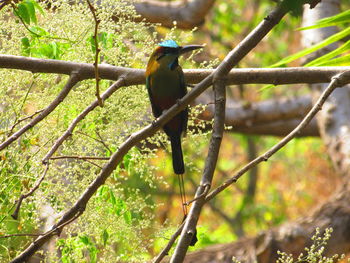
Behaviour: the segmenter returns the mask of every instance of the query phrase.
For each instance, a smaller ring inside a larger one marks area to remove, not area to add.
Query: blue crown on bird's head
[[[178,48],[180,47],[174,40],[168,39],[170,40],[166,40],[158,44],[158,46],[165,47],[174,48]]]

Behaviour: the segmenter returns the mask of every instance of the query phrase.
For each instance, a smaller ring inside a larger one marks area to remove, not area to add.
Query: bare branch
[[[46,155],[42,160],[43,163],[46,163],[52,156],[57,150],[62,143],[70,136],[71,136],[74,129],[80,121],[84,119],[87,115],[99,105],[97,99],[92,103],[79,114],[71,123],[66,131],[59,137]],[[124,84],[124,80],[125,79],[121,78],[113,84],[103,93],[101,97],[104,101],[108,98]]]
[[[338,87],[344,85],[350,81],[350,71],[338,75],[334,77],[328,86],[323,92],[318,100],[309,112],[298,126],[279,142],[266,152],[253,160],[246,165],[237,172],[236,175],[226,181],[220,186],[215,189],[206,197],[206,201],[210,200],[230,185],[235,182],[244,174],[253,167],[254,167],[261,162],[266,161],[274,154],[284,146],[290,141],[305,127],[306,127],[316,114],[316,113],[322,109],[322,106],[331,93]]]
[[[18,216],[22,202],[24,199],[32,195],[40,186],[40,185],[44,179],[46,175],[49,168],[49,165],[47,164],[45,169],[42,175],[39,179],[34,186],[28,193],[24,194],[22,194],[18,200],[16,202],[16,208],[12,215],[11,215],[13,219],[18,219]]]
[[[10,129],[9,134],[10,135],[11,135],[15,127],[20,124],[20,123],[24,121],[32,118],[36,115],[42,112],[43,110],[44,112],[44,109],[40,109],[42,110],[39,110],[28,116],[21,118],[23,119],[18,119],[12,126]]]
[[[149,22],[156,23],[161,23],[162,26],[169,27],[174,27],[174,21],[176,21],[176,27],[183,29],[191,29],[198,26],[203,25],[205,17],[210,10],[215,1],[216,0],[203,0],[181,1],[164,2],[160,1],[152,1],[148,0],[148,1],[137,2],[133,3],[136,10],[141,16],[140,20],[145,19]]]
[[[73,72],[63,89],[61,91],[53,101],[38,115],[29,123],[13,134],[2,143],[0,145],[0,151],[4,149],[9,145],[16,140],[24,133],[28,130],[35,126],[38,123],[50,114],[64,99],[68,94],[70,91],[79,80],[79,73],[77,72]]]
[[[176,231],[171,237],[167,244],[159,254],[154,260],[153,263],[160,263],[165,256],[167,256],[171,248],[175,242],[178,236],[180,235],[183,228],[185,222],[182,222],[182,223]]]
[[[71,159],[88,160],[109,160],[109,157],[90,156],[83,156],[71,155],[67,156],[65,155],[63,156],[55,156],[50,158],[50,160],[67,159]]]
[[[99,54],[101,50],[100,51],[98,40],[98,27],[100,23],[100,21],[97,17],[96,12],[96,10],[89,0],[86,0],[88,4],[90,10],[93,16],[95,24],[94,31],[94,35],[93,35],[95,46],[95,61],[93,65],[94,65],[95,76],[96,84],[96,91],[95,95],[97,99],[99,106],[103,107],[103,102],[100,96],[100,90],[99,85],[100,81],[98,65],[99,59]]]
[[[300,118],[311,109],[312,105],[311,96],[302,96],[300,97],[296,97],[275,99],[265,100],[261,102],[249,103],[250,102],[233,103],[228,102],[227,104],[233,106],[227,106],[226,113],[225,124],[229,126],[249,126],[269,123],[282,120],[286,121]],[[196,99],[196,103],[200,103],[208,105],[203,113],[198,117],[207,120],[212,120],[214,108],[212,104],[203,103]]]
[[[231,85],[240,84],[272,84],[276,85],[305,83],[309,84],[318,83],[329,83],[334,75],[348,71],[350,67],[309,67],[305,68],[299,67],[290,67],[288,68],[250,68],[232,69],[227,76],[226,83]],[[0,68],[11,69],[18,69],[32,72],[61,74],[70,75],[75,71],[79,72],[80,80],[95,78],[95,70],[93,65],[88,63],[80,63],[57,60],[33,58],[18,56],[0,54]],[[145,84],[145,70],[113,66],[106,64],[99,64],[99,78],[107,80],[118,80],[122,77],[125,82],[125,86]],[[187,84],[195,84],[200,82],[213,73],[214,69],[185,69],[184,71]]]

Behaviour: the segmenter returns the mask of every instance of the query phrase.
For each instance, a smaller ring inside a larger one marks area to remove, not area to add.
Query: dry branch
[[[225,131],[245,133],[243,134],[257,134],[264,135],[285,136],[297,125],[311,108],[312,106],[311,96],[302,96],[300,97],[293,97],[272,99],[253,103],[242,101],[236,101],[228,100],[226,110],[225,125],[231,127]],[[195,105],[200,104],[206,105],[205,110],[197,117],[200,119],[210,121],[213,119],[214,113],[213,100],[210,96],[203,94],[193,102]],[[299,136],[319,136],[316,120],[313,120],[302,132]],[[211,124],[204,128],[207,129],[211,129]]]
[[[336,254],[348,253],[350,250],[350,237],[349,233],[350,225],[350,213],[349,209],[350,191],[350,185],[348,184],[324,203],[320,205],[306,217],[301,218],[294,222],[289,222],[277,227],[261,232],[254,237],[244,238],[232,243],[213,245],[195,252],[190,253],[186,256],[185,263],[193,263],[197,262],[206,263],[232,263],[233,256],[239,261],[243,263],[255,263],[253,262],[265,263],[276,262],[278,256],[277,251],[282,251],[292,255],[296,258],[301,253],[305,253],[304,248],[311,245],[311,237],[315,232],[315,228],[319,227],[321,232],[330,227],[334,230],[325,250],[325,256],[332,256]]]
[[[67,138],[72,135],[72,133],[74,129],[80,121],[84,119],[88,114],[98,106],[99,106],[99,102],[97,98],[96,100],[83,110],[71,123],[66,131],[56,140],[54,144],[49,151],[42,160],[43,163],[47,163],[48,161]],[[104,101],[107,99],[124,84],[124,80],[121,76],[121,78],[113,84],[101,95],[101,99]]]
[[[9,145],[20,137],[20,136],[33,127],[46,117],[63,101],[70,91],[75,85],[75,84],[79,82],[79,73],[73,71],[64,87],[54,100],[38,115],[33,119],[26,125],[6,139],[5,141],[0,144],[0,151],[4,149]]]
[[[340,87],[350,82],[350,71],[334,76],[332,80],[328,86],[323,92],[318,100],[312,108],[299,125],[278,143],[271,148],[263,154],[253,160],[246,165],[237,172],[236,175],[226,181],[220,186],[215,189],[206,197],[206,201],[210,200],[230,185],[235,182],[244,174],[253,167],[254,167],[261,162],[266,161],[274,154],[283,147],[297,135],[303,128],[307,126],[309,122],[313,119],[317,112],[321,110],[322,106],[333,91],[338,87]]]
[[[228,85],[251,84],[272,84],[277,85],[307,83],[305,84],[322,83],[329,83],[334,75],[350,70],[350,67],[310,67],[306,68],[300,67],[290,67],[288,68],[268,68],[262,69],[256,68],[232,69],[228,75],[226,80]],[[93,65],[88,63],[80,63],[49,59],[30,58],[21,56],[5,55],[0,54],[0,68],[9,69],[15,69],[29,71],[35,73],[46,73],[70,75],[75,71],[79,72],[80,80],[91,79],[95,79],[95,69]],[[118,81],[117,80],[123,77],[125,86],[145,84],[145,70],[139,69],[121,67],[105,64],[99,64],[99,76],[101,79]],[[184,69],[187,84],[197,84],[214,72],[214,69]]]
[[[183,29],[191,29],[198,26],[203,25],[205,17],[210,10],[216,0],[203,0],[181,1],[164,2],[160,1],[152,1],[148,0],[148,1],[137,2],[133,3],[136,11],[141,16],[140,20],[145,19],[149,22],[155,23],[159,23],[165,27],[174,27],[174,21],[176,21],[176,27]]]
[[[32,189],[30,189],[28,193],[24,194],[22,194],[18,200],[16,202],[16,208],[12,215],[11,215],[13,219],[18,219],[18,216],[22,202],[24,199],[32,195],[40,186],[42,182],[45,178],[46,175],[49,168],[49,165],[47,164],[42,175],[39,179],[35,184]]]

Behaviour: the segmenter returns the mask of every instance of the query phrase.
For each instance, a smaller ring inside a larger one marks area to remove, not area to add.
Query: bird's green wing
[[[184,74],[181,67],[179,66],[177,71],[179,72],[181,87],[181,97],[185,96],[187,93],[187,86],[185,82],[184,75]],[[182,120],[183,120],[183,129],[184,134],[186,134],[188,118],[188,107],[187,107],[181,112],[180,112]]]
[[[159,117],[162,113],[161,109],[159,109],[156,105],[155,101],[154,100],[154,95],[152,94],[151,85],[150,76],[147,76],[146,79],[146,85],[148,92],[149,98],[151,103],[152,109],[154,116]]]

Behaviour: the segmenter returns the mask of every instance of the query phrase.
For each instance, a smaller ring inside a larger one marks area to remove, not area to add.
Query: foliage
[[[301,262],[314,263],[332,263],[341,261],[345,258],[344,254],[340,255],[336,254],[330,257],[324,255],[326,249],[327,243],[331,236],[332,228],[327,228],[324,232],[322,237],[319,228],[316,228],[315,233],[311,239],[313,244],[309,247],[305,247],[305,254],[300,254],[296,259],[291,255],[289,255],[284,252],[278,252],[280,258],[275,262],[280,263],[297,263]]]
[[[284,65],[317,51],[318,50],[341,40],[349,37],[350,33],[350,29],[348,26],[350,22],[350,10],[345,11],[333,16],[319,20],[315,25],[306,27],[300,28],[300,30],[306,30],[315,29],[323,27],[335,26],[344,27],[341,31],[327,38],[321,42],[316,44],[297,53],[287,57],[276,63],[271,66],[276,67]],[[313,60],[304,66],[345,66],[349,64],[350,60],[350,54],[348,54],[350,49],[350,41],[348,40],[343,44],[330,52],[318,58]]]

